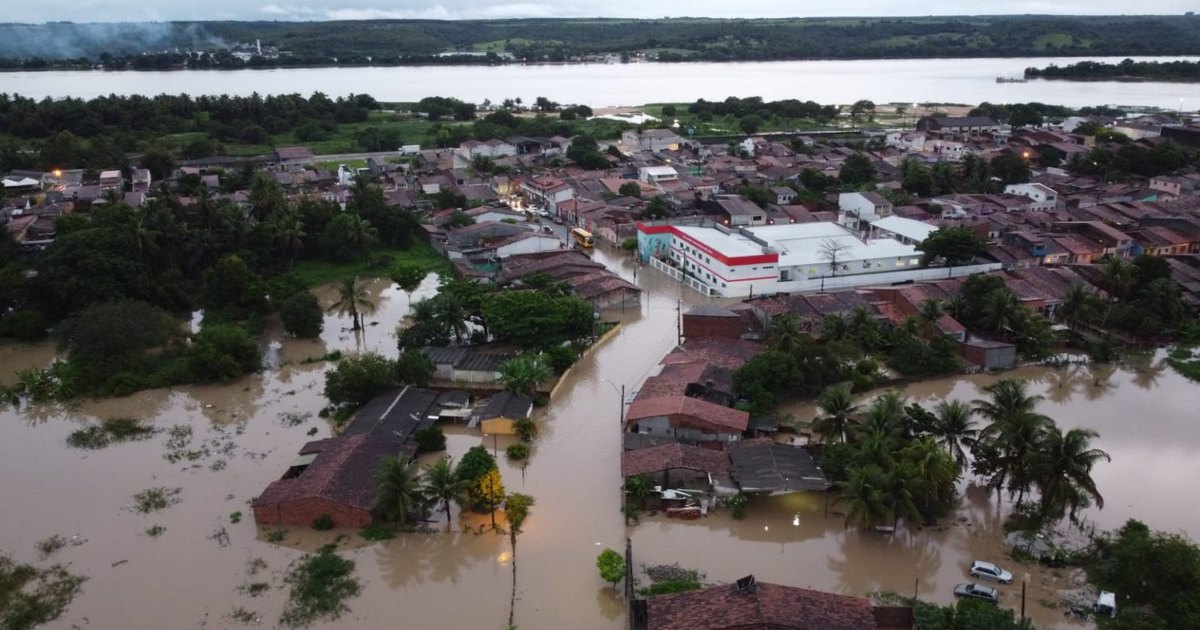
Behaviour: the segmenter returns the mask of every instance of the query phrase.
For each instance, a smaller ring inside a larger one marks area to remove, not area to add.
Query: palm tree
[[[526,354],[515,357],[504,362],[499,366],[500,382],[506,390],[529,397],[534,396],[538,385],[553,378],[553,372],[542,354],[531,355]]]
[[[927,513],[932,512],[932,507],[939,504],[945,504],[953,494],[955,481],[960,477],[960,469],[953,457],[944,450],[933,437],[926,436],[912,442],[901,451],[902,467],[907,467],[916,479],[917,498]]]
[[[1061,305],[1057,311],[1063,321],[1072,329],[1081,323],[1087,323],[1096,316],[1097,310],[1094,296],[1079,282],[1075,282],[1063,293]]]
[[[890,470],[886,471],[882,479],[882,489],[883,501],[892,520],[893,530],[901,519],[917,520],[921,518],[921,513],[916,502],[921,482],[917,474],[910,464],[906,462],[900,462]]]
[[[787,353],[793,352],[798,349],[804,344],[806,335],[800,326],[796,317],[790,314],[783,314],[772,319],[769,325],[767,335],[767,345],[772,349]]]
[[[1098,433],[1089,429],[1072,429],[1064,433],[1055,427],[1045,432],[1037,453],[1033,453],[1033,473],[1041,493],[1040,510],[1042,517],[1066,509],[1071,521],[1075,523],[1077,510],[1088,505],[1089,501],[1102,510],[1104,502],[1090,473],[1099,460],[1111,461],[1109,454],[1102,450],[1090,448],[1090,441],[1098,437]]]
[[[459,477],[455,471],[452,457],[445,457],[425,466],[422,473],[423,493],[429,501],[442,504],[445,512],[447,523],[447,532],[451,531],[451,504],[455,502],[462,502],[471,483]]]
[[[909,433],[908,418],[904,408],[904,399],[897,390],[889,390],[876,398],[857,421],[855,430],[860,433],[867,434],[874,432],[878,432],[893,438],[903,438]]]
[[[288,268],[291,268],[303,247],[306,234],[304,230],[304,224],[293,210],[288,210],[278,215],[271,223],[271,235],[280,254],[287,263]]]
[[[971,406],[962,401],[955,400],[949,401],[943,400],[936,405],[934,409],[936,420],[931,432],[939,444],[945,447],[954,459],[960,471],[965,465],[966,459],[966,451],[974,442],[979,432],[974,428]]]
[[[859,407],[854,404],[850,386],[845,384],[827,387],[819,396],[816,401],[816,406],[823,414],[814,419],[812,428],[820,436],[822,443],[838,440],[845,442],[847,429]]]
[[[1136,283],[1133,267],[1121,259],[1113,257],[1106,260],[1101,270],[1100,284],[1115,302],[1128,299]]]
[[[845,527],[853,526],[872,527],[886,520],[890,515],[883,490],[885,481],[883,469],[874,465],[854,467],[848,471],[847,481],[838,482],[836,486],[840,492],[834,500],[835,504],[845,504]]]
[[[383,519],[403,524],[407,523],[411,515],[418,511],[423,502],[423,497],[418,478],[416,461],[406,458],[402,459],[396,456],[389,456],[382,460],[375,474],[374,478],[377,488],[375,503],[375,509]]]
[[[849,334],[849,330],[845,319],[839,315],[835,314],[831,314],[824,317],[821,324],[821,332],[823,339],[831,341],[836,341],[845,339]]]
[[[434,298],[435,312],[441,327],[453,333],[457,344],[462,344],[463,336],[470,332],[467,323],[470,314],[466,304],[458,294],[453,292],[440,293]]]
[[[922,302],[918,310],[918,317],[925,323],[934,323],[947,313],[944,309],[942,301],[934,298],[930,298]]]
[[[1046,430],[1055,426],[1052,419],[1036,412],[1036,407],[1044,398],[1039,395],[1027,395],[1025,381],[1003,379],[986,388],[991,400],[974,400],[975,411],[991,421],[979,434],[979,442],[985,443],[985,448],[997,454],[997,467],[989,483],[998,489],[1007,486],[1009,490],[1018,492],[1017,505],[1021,505],[1025,493],[1033,483],[1030,456],[1035,452]]]
[[[350,314],[353,324],[351,329],[356,331],[362,328],[360,321],[360,313],[365,315],[375,313],[376,305],[369,297],[365,282],[360,281],[358,277],[343,278],[337,285],[339,296],[337,301],[327,309],[327,312],[335,312],[339,315]]]
[[[985,329],[999,333],[1008,333],[1019,321],[1022,305],[1016,295],[1005,289],[997,289],[986,296],[981,309],[981,319],[980,323]]]

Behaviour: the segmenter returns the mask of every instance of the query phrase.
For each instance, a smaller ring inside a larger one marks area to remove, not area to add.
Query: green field
[[[364,277],[385,277],[389,275],[393,266],[399,263],[417,264],[432,272],[447,272],[451,269],[449,261],[435,250],[427,242],[422,242],[408,249],[382,248],[373,251],[371,258],[376,260],[384,256],[391,257],[392,263],[386,266],[376,266],[367,261],[342,263],[323,260],[305,260],[297,262],[291,271],[297,275],[310,287],[332,283],[347,277],[359,276]]]

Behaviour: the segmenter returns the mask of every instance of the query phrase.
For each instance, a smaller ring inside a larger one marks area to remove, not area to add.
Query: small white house
[[[1057,202],[1057,193],[1054,189],[1039,183],[1022,183],[1006,185],[1004,192],[1008,194],[1021,196],[1029,198],[1032,202],[1028,208],[1033,211],[1049,211],[1055,209]]]
[[[839,193],[840,223],[855,230],[863,228],[862,223],[870,223],[892,214],[893,204],[877,192],[861,192]]]
[[[650,184],[656,184],[661,182],[674,181],[679,180],[679,174],[673,167],[667,166],[648,166],[639,168],[639,179]]]

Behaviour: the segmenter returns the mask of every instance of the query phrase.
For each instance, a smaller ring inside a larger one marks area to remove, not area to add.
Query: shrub
[[[357,407],[398,384],[396,362],[377,354],[369,353],[358,357],[345,358],[339,362],[336,368],[327,374],[324,392],[327,399],[337,407]]]
[[[413,435],[417,448],[418,453],[432,452],[445,450],[446,442],[446,438],[442,430],[438,427],[427,427],[416,431]]]
[[[555,374],[561,375],[577,361],[579,355],[569,346],[554,346],[543,352],[551,368]]]
[[[601,577],[605,581],[610,583],[614,586],[624,578],[625,574],[625,560],[620,554],[613,550],[606,548],[598,555],[596,563]]]
[[[631,237],[623,240],[620,244],[621,249],[628,252],[636,251],[638,242],[636,237]]]
[[[244,374],[257,371],[261,367],[262,355],[257,343],[245,329],[239,326],[230,324],[213,324],[204,326],[194,339],[189,361],[192,374],[199,382],[228,381]]]
[[[285,331],[290,334],[302,338],[316,338],[321,334],[323,327],[323,313],[318,300],[315,296],[307,292],[300,292],[286,299],[280,307],[280,315]]]
[[[319,531],[327,531],[334,528],[335,524],[332,518],[329,514],[322,514],[314,519],[312,523],[312,529]]]
[[[510,460],[517,461],[524,461],[530,456],[530,447],[524,443],[516,443],[509,445],[506,449],[506,455]]]
[[[748,497],[744,494],[740,492],[729,499],[729,503],[732,512],[731,514],[734,519],[744,519],[746,507],[748,502]]]
[[[344,600],[359,594],[361,585],[352,575],[356,563],[333,553],[332,546],[326,546],[315,554],[305,556],[292,567],[283,581],[291,586],[289,597],[280,620],[282,625],[290,627],[303,627],[321,619],[335,620],[349,610]]]
[[[523,442],[532,442],[538,436],[538,427],[535,421],[527,417],[522,417],[514,421],[514,429],[519,439]]]

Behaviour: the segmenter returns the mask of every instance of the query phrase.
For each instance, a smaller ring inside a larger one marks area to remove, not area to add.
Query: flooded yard
[[[352,531],[285,530],[282,535],[256,527],[247,502],[284,471],[303,442],[330,435],[330,424],[317,417],[327,362],[301,362],[331,351],[396,353],[394,329],[408,311],[408,296],[381,280],[370,287],[380,306],[360,335],[349,332],[347,320],[328,316],[321,340],[303,343],[271,334],[271,369],[229,385],[143,392],[128,398],[0,411],[0,503],[0,549],[25,562],[38,562],[36,543],[55,534],[78,540],[49,557],[88,577],[81,594],[53,627],[135,628],[244,627],[229,615],[236,606],[255,612],[262,626],[275,626],[286,595],[281,573],[304,552],[335,541],[356,567],[363,589],[345,618],[326,627],[374,627],[395,622],[407,628],[504,628],[508,622],[512,553],[507,537],[487,531],[488,516],[453,512],[450,534],[436,512],[428,534],[403,534],[390,541],[369,544]],[[515,622],[524,630],[623,627],[625,603],[598,577],[594,558],[606,546],[620,551],[630,536],[636,565],[677,562],[704,572],[710,581],[730,581],[752,572],[762,580],[855,594],[889,590],[947,604],[971,559],[1007,560],[1001,548],[1003,503],[964,482],[959,507],[944,527],[887,535],[846,530],[821,495],[792,495],[751,503],[745,519],[734,521],[723,511],[693,522],[647,517],[626,528],[620,509],[620,386],[631,394],[677,341],[676,311],[702,299],[648,269],[639,269],[635,281],[650,290],[641,308],[608,314],[624,323],[619,333],[579,361],[547,408],[536,413],[542,430],[527,466],[513,465],[502,454],[507,443],[460,427],[447,427],[447,454],[457,458],[476,444],[496,449],[506,490],[531,494],[537,501],[519,539]],[[1194,429],[1197,388],[1151,358],[1130,369],[1025,369],[1009,375],[1034,380],[1033,390],[1048,397],[1041,410],[1063,427],[1094,427],[1113,461],[1094,470],[1107,508],[1087,512],[1088,522],[1107,529],[1135,516],[1156,528],[1200,535],[1195,520],[1200,504],[1193,494],[1168,491],[1200,473],[1200,433]],[[88,421],[118,416],[142,418],[161,430],[149,439],[91,451],[68,448],[65,437]],[[1029,573],[1028,609],[1040,628],[1078,627],[1038,602],[1057,600],[1053,591],[1072,585],[1072,571],[1011,566],[1018,578]],[[910,400],[975,399],[992,377],[974,376],[926,382],[904,388]],[[52,360],[52,346],[0,347],[0,380]],[[151,487],[180,488],[178,504],[146,515],[135,511],[133,495]],[[625,259],[600,249],[595,256],[633,281],[635,268]],[[1019,607],[1020,585],[1001,588],[1004,606]],[[269,581],[271,588],[255,598],[239,587],[254,581]],[[437,291],[432,277],[411,297],[414,302]],[[800,419],[811,417],[811,407],[799,403],[786,410]]]

